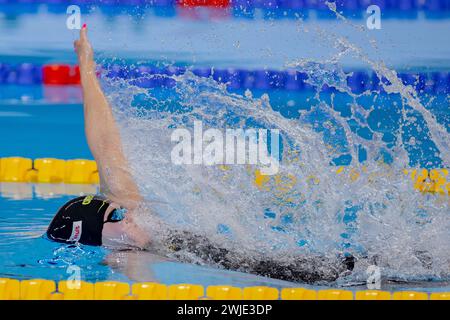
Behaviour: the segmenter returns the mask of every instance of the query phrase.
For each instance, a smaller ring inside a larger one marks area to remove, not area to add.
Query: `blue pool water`
[[[87,146],[84,134],[82,108],[80,102],[81,93],[79,87],[68,87],[44,88],[40,86],[29,86],[25,87],[4,85],[0,94],[0,103],[2,107],[0,113],[2,125],[0,129],[3,157],[20,155],[24,157],[37,158],[41,157],[74,158],[82,158],[93,159]],[[401,119],[400,96],[381,94],[377,105],[371,110],[367,119],[368,126],[364,127],[352,122],[348,117],[351,113],[351,102],[347,96],[334,93],[336,104],[335,108],[343,117],[347,117],[352,128],[359,136],[370,140],[373,133],[378,132],[383,133],[383,139],[387,142],[396,142],[393,132],[398,131],[399,127],[404,124]],[[310,109],[314,102],[314,91],[294,92],[279,90],[268,92],[272,108],[286,118],[295,119],[299,117],[299,112]],[[434,155],[435,144],[424,135],[418,134],[416,126],[410,126],[403,139],[408,142],[412,136],[423,143],[411,146],[408,151],[413,155],[409,164],[411,167],[434,168],[441,168],[443,163]],[[444,94],[423,97],[428,109],[433,112],[439,122],[449,131],[450,125],[450,115],[448,111],[448,97]],[[309,116],[310,123],[321,123],[327,116],[319,111]],[[336,159],[335,165],[349,165],[349,158],[345,155],[340,159]],[[345,138],[338,136],[338,140],[333,143],[345,146]],[[253,96],[258,97],[266,92],[261,90],[253,90]],[[329,100],[332,94],[326,92],[321,94],[324,100]],[[420,114],[415,114],[423,127],[423,119]],[[244,90],[232,90],[237,94],[244,95]],[[10,143],[13,136],[15,143]],[[361,103],[366,102],[361,97]],[[364,160],[363,153],[360,160]]]
[[[170,284],[184,282],[208,285],[228,283],[238,286],[261,285],[268,285],[280,287],[295,286],[295,283],[279,281],[233,272],[222,271],[212,268],[181,264],[174,261],[159,261],[166,259],[149,254],[132,252],[112,252],[108,250],[83,246],[79,247],[62,246],[50,242],[42,237],[53,214],[62,204],[80,193],[95,193],[97,189],[93,186],[75,186],[41,185],[2,183],[0,187],[0,206],[1,210],[0,223],[0,251],[2,256],[0,268],[0,277],[10,277],[23,279],[39,277],[58,280],[66,279],[70,274],[69,266],[74,265],[81,268],[83,279],[90,281],[108,280],[133,281],[152,280]],[[84,135],[82,107],[80,104],[51,104],[41,102],[35,105],[26,103],[3,103],[0,107],[0,135],[2,156],[22,156],[31,158],[52,157],[65,159],[80,158],[92,159]],[[447,290],[446,281],[421,283],[386,284],[384,288],[414,288],[420,290]],[[293,97],[284,92],[277,92],[279,105],[274,105],[285,117],[295,117],[286,105],[290,99],[300,100],[299,96]],[[393,131],[395,125],[389,125],[386,119],[392,119],[396,114],[387,105],[379,119],[386,125],[382,128],[386,135]],[[448,127],[448,113],[437,108],[435,112]],[[436,162],[431,158],[416,156],[417,160],[423,161],[431,167],[436,167]],[[324,115],[316,114],[311,122],[321,119]],[[361,288],[359,281],[353,289]],[[303,98],[306,102],[306,92]],[[33,91],[28,88],[28,93]]]
[[[0,188],[2,192],[0,202],[2,209],[0,233],[0,247],[2,258],[0,277],[6,277],[18,279],[29,279],[40,278],[58,280],[66,280],[72,273],[69,267],[74,265],[81,268],[81,275],[83,280],[92,282],[110,280],[130,282],[143,281],[152,281],[169,284],[184,283],[196,283],[206,285],[230,284],[239,286],[270,285],[281,287],[292,286],[291,283],[231,272],[221,271],[211,268],[183,264],[149,254],[133,252],[112,252],[106,249],[86,246],[63,246],[49,241],[42,236],[55,211],[66,201],[70,200],[71,196],[54,196],[50,198],[38,195],[40,191],[36,190],[30,185],[15,186],[2,184]],[[29,199],[17,200],[8,197],[20,195],[24,198],[28,190]],[[12,194],[11,189],[17,189]],[[21,188],[21,192],[16,191]]]
[[[100,62],[117,60],[128,65],[141,62],[201,66],[257,68],[285,68],[287,63],[301,59],[325,61],[335,53],[335,48],[311,30],[318,28],[346,37],[353,43],[364,48],[368,47],[367,32],[356,32],[353,27],[330,18],[321,21],[309,16],[304,26],[310,31],[299,28],[295,19],[194,19],[172,15],[157,15],[153,10],[134,19],[109,6],[106,10],[89,12],[85,17]],[[84,246],[62,246],[48,241],[42,236],[55,211],[74,195],[97,192],[96,186],[73,186],[0,183],[0,276],[22,279],[41,278],[60,280],[70,277],[70,266],[80,267],[83,280],[157,281],[168,284],[186,282],[206,285],[229,284],[238,286],[269,285],[280,287],[294,286],[298,284],[216,269],[212,267],[179,263],[150,253],[127,251],[120,252]],[[364,164],[373,135],[380,134],[387,152],[380,153],[386,163],[395,162],[397,141],[401,137],[409,157],[406,167],[437,168],[448,166],[439,154],[435,142],[429,137],[423,114],[409,107],[401,108],[403,98],[398,94],[377,93],[377,98],[364,96],[356,99],[362,110],[357,116],[353,114],[352,101],[347,94],[321,91],[318,98],[315,91],[290,92],[282,90],[261,91],[253,90],[253,97],[260,98],[267,92],[273,110],[285,118],[313,126],[316,132],[325,134],[321,144],[326,143],[339,150],[330,167],[349,164],[352,159],[347,151],[349,143],[343,130],[334,132],[324,124],[335,119],[325,109],[315,107],[321,102],[329,106],[332,99],[335,112],[347,122],[353,136],[363,139],[355,162]],[[80,89],[76,87],[55,87],[0,85],[0,157],[19,156],[32,158],[51,157],[66,159],[80,158],[93,159],[85,141]],[[450,31],[450,20],[444,16],[439,19],[414,18],[406,21],[391,19],[384,21],[382,30],[369,33],[369,37],[377,41],[378,47],[368,49],[367,56],[384,61],[389,67],[402,72],[450,71],[450,45],[447,38]],[[65,15],[57,9],[41,7],[40,11],[14,10],[0,5],[0,62],[13,63],[29,62],[39,64],[54,62],[76,63],[71,46],[77,34],[64,28]],[[379,245],[406,246],[421,242],[414,239],[414,227],[428,218],[448,218],[448,200],[426,195],[418,200],[437,210],[424,213],[421,221],[418,216],[407,217],[400,233],[387,234],[390,238]],[[419,272],[397,277],[398,283],[383,283],[384,289],[449,290],[448,269],[441,272],[443,276]],[[448,134],[450,130],[449,92],[439,94],[418,93],[422,102]],[[359,211],[356,196],[350,196],[341,215],[347,226],[342,238],[349,238]],[[366,62],[349,55],[339,61],[339,67],[348,70],[367,68]],[[286,205],[280,212],[265,211],[267,220],[282,216],[284,225],[270,224],[272,230],[284,230],[289,224]],[[450,239],[444,236],[438,243],[442,250],[433,253],[438,260],[448,259],[441,253],[450,250]],[[364,282],[357,278],[330,284],[361,288]],[[418,121],[412,124],[401,118],[405,109]],[[397,221],[377,216],[388,230]],[[149,111],[153,106],[144,100],[137,103]],[[137,140],[141,143],[150,132],[142,130]],[[425,234],[427,241],[437,241],[432,234]],[[165,94],[155,89],[151,95],[161,97]],[[402,270],[402,261],[395,265],[393,270]],[[174,105],[184,96],[175,94]],[[108,93],[113,94],[118,87],[113,84]],[[314,238],[298,241],[303,246]],[[138,121],[133,125],[142,129],[142,123]],[[245,91],[232,91],[242,97]],[[124,94],[129,95],[131,88],[125,88]],[[363,23],[360,17],[351,23]],[[145,156],[151,152],[138,150]],[[385,184],[388,194],[392,186]],[[223,94],[218,98],[229,98]]]
[[[46,186],[45,190],[39,190],[39,185],[8,184],[2,183],[0,187],[1,194],[0,205],[2,212],[0,219],[0,250],[1,254],[0,277],[5,277],[19,279],[29,279],[40,278],[58,280],[64,280],[74,275],[71,266],[80,267],[82,279],[86,281],[96,281],[113,280],[129,282],[144,281],[153,281],[167,284],[192,283],[206,285],[232,285],[240,287],[260,285],[266,285],[280,288],[298,286],[298,283],[282,281],[208,267],[180,263],[147,253],[130,251],[116,252],[101,248],[85,246],[63,246],[49,241],[42,236],[55,211],[60,205],[69,200],[71,196],[46,196],[45,191],[61,189],[56,186]],[[446,281],[432,282],[413,281],[408,283],[387,283],[382,285],[385,290],[396,290],[407,289],[423,291],[444,291],[450,288]],[[365,287],[360,283],[352,284],[346,284],[352,291]],[[90,188],[79,186],[78,191],[83,190],[91,192]],[[302,284],[303,287],[324,288],[324,286],[319,287]]]

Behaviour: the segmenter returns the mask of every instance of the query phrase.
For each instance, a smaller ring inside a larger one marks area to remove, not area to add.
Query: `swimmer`
[[[142,198],[129,170],[126,158],[123,152],[120,135],[111,109],[97,78],[93,50],[87,36],[87,28],[85,24],[80,32],[80,37],[74,44],[78,59],[84,106],[85,133],[89,147],[97,163],[100,179],[100,188],[101,196],[94,196],[82,197],[71,200],[60,209],[49,226],[47,233],[49,239],[60,242],[73,243],[77,242],[88,245],[100,245],[113,242],[145,249],[150,240],[148,236],[138,225],[135,221],[136,210],[142,202]]]
[[[63,243],[79,243],[92,246],[115,245],[138,248],[143,250],[151,249],[186,262],[199,263],[199,258],[206,264],[213,264],[228,269],[247,272],[269,277],[292,281],[315,282],[322,280],[333,281],[341,274],[352,268],[353,261],[342,259],[330,261],[318,256],[300,256],[292,257],[286,263],[255,254],[251,259],[248,254],[240,254],[235,251],[215,245],[206,237],[179,230],[173,230],[159,237],[159,241],[153,241],[136,221],[137,214],[142,208],[143,199],[129,169],[123,150],[119,131],[110,106],[97,79],[93,50],[88,39],[86,25],[80,30],[80,38],[74,44],[78,58],[84,104],[85,133],[89,147],[97,163],[100,177],[100,195],[90,195],[73,199],[59,209],[49,226],[46,235],[51,240]],[[193,253],[198,259],[188,261]]]

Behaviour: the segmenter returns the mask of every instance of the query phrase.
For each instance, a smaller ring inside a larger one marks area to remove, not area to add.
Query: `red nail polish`
[[[86,23],[85,24],[84,23],[82,27],[83,29],[87,27]]]

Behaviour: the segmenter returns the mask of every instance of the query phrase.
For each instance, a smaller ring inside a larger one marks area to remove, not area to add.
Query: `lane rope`
[[[229,89],[283,90],[292,91],[303,91],[312,90],[312,86],[308,82],[308,75],[295,70],[268,70],[260,69],[250,70],[239,68],[226,68],[200,67],[187,69],[181,66],[170,66],[163,68],[147,65],[142,65],[135,67],[130,67],[125,65],[113,64],[101,67],[99,71],[107,77],[131,80],[131,84],[144,88],[173,87],[176,82],[170,77],[184,74],[187,70],[200,77],[211,77],[218,82],[227,84]],[[36,85],[55,86],[80,85],[79,66],[66,64],[51,64],[41,65],[29,63],[14,64],[0,63],[0,85]],[[420,93],[443,94],[450,93],[450,72],[432,72],[428,73],[398,73],[404,84],[413,86],[416,91]],[[380,80],[375,73],[363,71],[352,71],[347,78],[347,83],[353,93],[360,94],[368,90],[384,92],[382,84],[389,84],[388,80],[384,78]],[[334,88],[325,87],[321,91],[330,92],[337,92]]]

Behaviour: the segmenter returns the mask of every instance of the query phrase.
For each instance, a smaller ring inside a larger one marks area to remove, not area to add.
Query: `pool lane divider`
[[[0,182],[18,182],[41,183],[55,183],[78,184],[99,184],[99,177],[97,165],[95,161],[82,159],[68,160],[64,160],[52,158],[44,158],[32,160],[33,159],[18,157],[11,157],[7,158],[0,158]]]
[[[303,91],[312,90],[311,85],[307,82],[308,74],[294,70],[273,70],[259,69],[251,70],[239,68],[220,68],[204,67],[188,68],[177,66],[170,66],[162,68],[146,65],[132,67],[124,65],[113,64],[102,66],[98,73],[102,72],[106,77],[130,80],[131,84],[144,88],[173,87],[175,83],[171,76],[184,74],[187,70],[200,77],[211,77],[218,82],[227,84],[228,88],[237,90],[242,89]],[[80,85],[80,72],[78,66],[66,64],[52,64],[38,65],[30,63],[23,63],[14,65],[10,64],[0,63],[0,85],[34,85],[59,86]],[[431,72],[429,73],[399,73],[399,77],[405,85],[411,85],[419,92],[438,94],[450,94],[450,72]],[[384,78],[380,80],[374,72],[354,71],[347,79],[347,83],[352,92],[358,94],[368,90],[383,91],[382,83],[389,84],[388,80]],[[323,91],[335,92],[335,89],[324,86]]]
[[[281,300],[419,300],[450,300],[450,292],[437,292],[401,291],[393,292],[377,290],[363,290],[354,292],[349,290],[333,289],[314,290],[305,288],[284,288],[280,289],[264,286],[245,287],[243,288],[224,285],[210,286],[206,287],[195,284],[180,284],[168,285],[150,282],[135,283],[131,285],[127,283],[110,281],[92,283],[81,281],[61,281],[57,283],[51,280],[36,279],[19,281],[14,279],[0,278],[0,300]]]
[[[178,0],[174,1],[177,6],[184,7],[205,7],[222,8],[226,8],[230,7],[232,0]]]
[[[178,6],[185,7],[212,7],[225,9],[231,6],[233,9],[250,10],[257,8],[273,10],[278,9],[313,10],[323,11],[331,13],[324,1],[310,0],[130,0],[112,1],[110,0],[101,2],[101,6],[111,7],[132,6],[137,7],[141,6],[150,7],[174,7]],[[426,0],[422,1],[412,0],[383,1],[373,1],[363,0],[359,1],[339,0],[330,0],[329,2],[335,3],[338,11],[343,10],[352,12],[361,11],[365,11],[369,5],[374,4],[378,5],[383,12],[388,11],[397,11],[401,16],[419,10],[427,12],[444,12],[450,10],[450,3],[446,0]],[[73,4],[82,5],[99,5],[98,0],[53,0],[50,4],[56,5],[60,4],[65,5]],[[42,4],[42,0],[7,0],[7,3],[11,4],[15,3],[20,4]]]
[[[83,159],[66,160],[51,158],[41,158],[33,160],[28,158],[18,157],[7,157],[5,158],[0,158],[0,182],[31,183],[39,183],[56,184],[60,183],[69,184],[99,184],[99,175],[96,161]],[[411,179],[411,182],[414,189],[424,193],[450,194],[449,169],[405,169],[403,174]],[[255,170],[254,175],[254,183],[261,191],[268,190],[268,186],[272,185],[271,178],[279,191],[288,192],[294,187],[297,182],[297,178],[292,176],[283,176],[279,174],[273,177],[262,175],[259,170]],[[336,167],[335,174],[347,177],[349,182],[356,182],[365,171],[365,166],[359,169],[346,167]],[[321,183],[318,179],[312,176],[305,178],[315,183]]]

